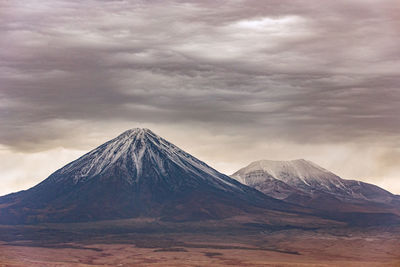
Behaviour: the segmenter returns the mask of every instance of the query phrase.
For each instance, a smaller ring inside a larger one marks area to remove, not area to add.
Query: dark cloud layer
[[[400,110],[398,44],[400,40],[395,1],[337,1],[330,3],[315,1],[231,1],[221,2],[95,1],[43,1],[39,3],[22,1],[2,1],[1,6],[1,121],[2,128],[0,142],[15,148],[27,143],[20,140],[32,139],[37,145],[59,135],[55,129],[43,140],[31,136],[42,123],[60,119],[97,121],[119,119],[171,123],[204,122],[217,125],[221,123],[250,127],[260,132],[266,131],[272,135],[285,133],[285,137],[302,141],[312,134],[314,140],[325,141],[383,135],[396,136],[399,132],[399,119]]]
[[[147,123],[189,129],[194,126],[206,128],[213,134],[220,132],[245,136],[255,142],[275,140],[297,144],[376,143],[389,149],[399,149],[398,138],[400,131],[400,54],[398,48],[400,41],[400,6],[396,0],[282,1],[93,1],[0,1],[0,144],[14,151],[45,150],[60,144],[80,147],[72,139],[83,136],[89,125],[103,125],[117,121],[127,124]]]

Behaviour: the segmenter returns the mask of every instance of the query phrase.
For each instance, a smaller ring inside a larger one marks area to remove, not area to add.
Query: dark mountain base
[[[233,197],[231,193],[216,189],[206,185],[198,186],[194,188],[182,187],[178,191],[172,192],[160,187],[149,189],[150,185],[143,185],[137,188],[132,187],[123,180],[104,179],[100,182],[96,181],[88,182],[78,186],[74,185],[42,184],[30,190],[2,198],[4,204],[0,203],[0,224],[34,224],[44,222],[83,222],[101,220],[134,218],[139,217],[149,217],[156,218],[166,221],[200,221],[214,219],[222,219],[243,214],[266,212],[273,210],[283,210],[296,214],[296,209],[302,209],[290,204],[286,204],[255,191],[246,198],[240,195]]]

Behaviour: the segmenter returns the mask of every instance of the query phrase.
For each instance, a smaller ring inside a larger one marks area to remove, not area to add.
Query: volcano
[[[142,217],[154,217],[162,220],[179,221],[213,219],[224,218],[261,209],[295,211],[292,205],[265,195],[219,172],[147,129],[136,128],[126,131],[117,137],[107,142],[53,173],[41,183],[28,190],[7,195],[0,198],[0,223],[5,224],[49,222],[77,222]]]
[[[382,203],[391,203],[396,201],[398,197],[383,189],[377,186],[359,181],[343,179],[331,172],[310,161],[302,159],[288,161],[281,161],[263,160],[254,162],[232,174],[232,177],[242,183],[258,189],[260,191],[279,199],[290,199],[291,195],[301,194],[310,196],[323,193],[331,195],[338,199],[351,202],[364,201],[368,201]]]
[[[232,177],[237,180],[262,192],[267,195],[284,201],[288,203],[295,203],[314,210],[314,212],[325,217],[349,222],[354,224],[363,225],[369,225],[396,224],[400,223],[400,196],[394,195],[387,191],[375,185],[354,180],[347,180],[342,178],[310,161],[302,159],[288,161],[278,161],[266,160],[256,161],[241,169],[234,173]]]

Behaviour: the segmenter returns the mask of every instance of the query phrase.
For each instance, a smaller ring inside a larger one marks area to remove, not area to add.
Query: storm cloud
[[[395,0],[283,1],[69,1],[0,1],[0,159],[8,158],[7,164],[0,164],[2,180],[17,168],[12,164],[23,158],[29,162],[33,155],[58,155],[54,151],[62,147],[68,150],[60,162],[65,163],[77,154],[70,151],[85,151],[129,128],[140,126],[149,127],[222,171],[231,172],[249,162],[263,158],[276,159],[291,159],[295,157],[307,157],[347,178],[356,178],[379,183],[400,193],[400,169],[397,165],[400,159],[400,51],[400,6]],[[46,177],[29,176],[33,166],[11,177],[38,182]]]

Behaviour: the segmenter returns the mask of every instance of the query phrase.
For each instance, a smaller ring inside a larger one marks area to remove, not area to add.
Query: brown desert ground
[[[314,227],[310,228],[286,226],[277,227],[264,224],[248,223],[232,223],[234,221],[197,223],[167,223],[155,221],[120,220],[94,223],[66,224],[45,224],[33,226],[0,226],[0,266],[400,266],[400,227],[377,227],[361,228],[337,226],[333,227]]]

